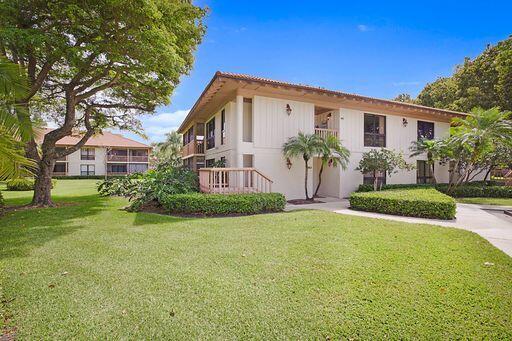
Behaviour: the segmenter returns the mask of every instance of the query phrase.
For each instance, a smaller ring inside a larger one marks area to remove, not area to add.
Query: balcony
[[[325,139],[326,138],[329,136],[335,136],[337,139],[338,137],[338,130],[334,129],[320,128],[315,128],[315,134]]]
[[[184,158],[191,155],[198,154],[204,154],[204,141],[202,140],[197,140],[195,139],[183,146],[182,151],[182,157]]]
[[[128,162],[128,157],[127,155],[123,155],[107,154],[107,161],[120,162]]]
[[[129,159],[130,162],[148,162],[148,157],[147,155],[143,155],[135,156],[131,155]]]

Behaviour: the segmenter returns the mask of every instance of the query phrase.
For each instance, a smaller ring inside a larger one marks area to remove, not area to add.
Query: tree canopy
[[[494,45],[488,45],[484,51],[474,59],[466,58],[462,64],[457,66],[453,76],[440,78],[433,82],[426,85],[416,99],[417,104],[466,112],[468,112],[477,107],[487,109],[498,107],[502,110],[512,110],[512,36]]]
[[[55,160],[79,149],[89,137],[107,127],[113,127],[140,132],[139,114],[153,113],[157,105],[167,104],[182,75],[190,71],[193,64],[193,54],[204,33],[202,21],[205,11],[188,1],[174,0],[88,0],[52,0],[48,1],[34,0],[21,1],[5,0],[0,3],[0,54],[27,70],[29,81],[29,89],[25,98],[19,100],[32,114],[50,118],[59,126],[45,136],[39,153],[33,141],[28,144],[28,154],[39,163],[39,172],[35,187],[34,204],[47,205],[51,204],[49,189],[51,173]],[[55,142],[79,129],[83,131],[83,137],[79,143],[59,152],[55,150]],[[47,194],[40,201],[36,198],[43,191]]]

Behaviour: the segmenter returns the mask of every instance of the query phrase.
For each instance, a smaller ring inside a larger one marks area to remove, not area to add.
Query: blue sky
[[[194,3],[210,9],[206,20],[207,32],[196,54],[196,60],[191,74],[182,78],[182,82],[172,97],[170,106],[159,107],[156,115],[143,118],[143,126],[151,141],[161,141],[165,133],[177,128],[205,86],[217,70],[250,74],[275,79],[306,84],[382,98],[392,98],[403,91],[416,96],[424,85],[440,76],[450,75],[457,64],[462,62],[465,56],[475,57],[489,44],[507,38],[512,32],[511,18],[512,2],[490,1],[471,4],[470,2],[429,1],[415,4],[410,2],[368,1],[236,1],[202,0]]]

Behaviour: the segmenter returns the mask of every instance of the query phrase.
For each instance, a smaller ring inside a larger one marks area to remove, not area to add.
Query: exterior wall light
[[[290,158],[286,158],[286,165],[288,169],[289,170],[290,170],[292,166],[292,162],[291,162]]]
[[[286,104],[286,112],[288,116],[290,116],[292,112],[292,110],[289,104]]]
[[[407,127],[408,123],[408,120],[405,118],[403,118],[402,121],[403,126],[406,127]]]

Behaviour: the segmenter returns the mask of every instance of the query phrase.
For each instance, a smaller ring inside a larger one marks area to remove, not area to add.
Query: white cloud
[[[141,120],[142,122],[145,133],[147,134],[151,142],[159,142],[164,140],[165,134],[178,129],[178,128],[190,110],[189,109],[185,110],[178,110],[174,112],[170,112],[158,113],[154,115],[145,117]]]
[[[365,32],[370,31],[370,27],[366,25],[362,24],[358,24],[360,25],[357,25],[357,29],[361,32]]]

